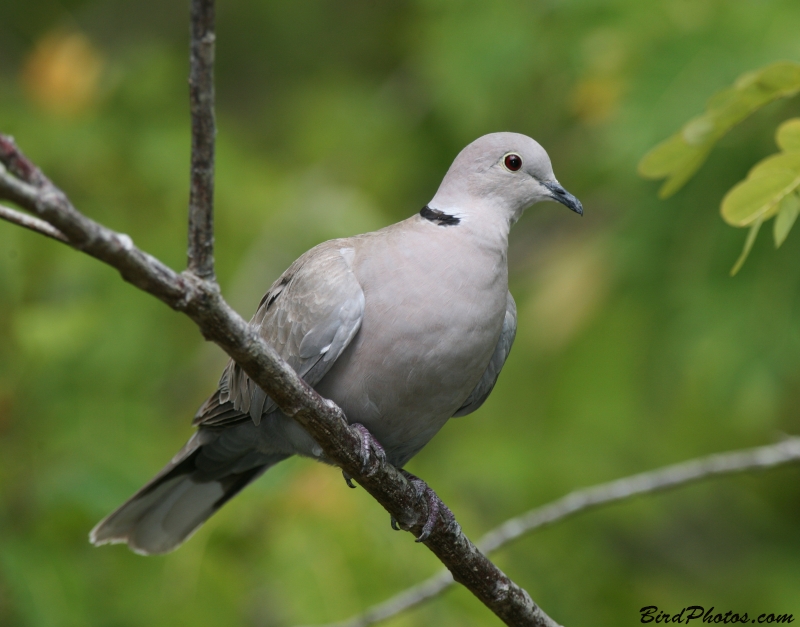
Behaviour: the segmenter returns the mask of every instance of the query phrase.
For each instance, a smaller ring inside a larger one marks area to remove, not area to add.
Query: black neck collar
[[[426,205],[419,212],[422,217],[441,226],[445,226],[458,225],[460,222],[460,218],[436,209],[432,209]]]

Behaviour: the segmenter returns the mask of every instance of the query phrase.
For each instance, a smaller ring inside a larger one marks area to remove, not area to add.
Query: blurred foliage
[[[716,143],[736,125],[757,110],[779,98],[795,95],[800,89],[800,63],[778,62],[756,71],[745,73],[736,80],[733,86],[716,93],[708,103],[705,113],[690,120],[680,131],[648,152],[639,163],[639,174],[647,178],[667,178],[659,193],[659,197],[666,198],[678,191],[699,169]],[[734,186],[723,198],[721,208],[722,217],[733,227],[750,227],[743,250],[731,271],[731,275],[736,275],[748,257],[763,222],[775,216],[774,238],[776,249],[784,242],[795,221],[800,205],[800,117],[784,122],[776,131],[776,142],[783,152],[762,160],[749,171],[746,179]]]
[[[754,112],[776,99],[793,95],[800,91],[800,63],[778,62],[756,71],[744,74],[737,79],[732,87],[720,91],[709,100],[705,113],[690,120],[680,131],[651,150],[642,159],[639,165],[640,174],[648,178],[668,178],[658,193],[663,199],[677,192],[692,177],[705,161],[712,148],[724,135]]]
[[[770,129],[800,113],[798,99],[778,99],[743,121],[680,193],[662,203],[636,175],[637,158],[746,69],[781,59],[800,61],[800,7],[795,0],[609,0],[368,2],[229,0],[218,4],[218,100],[217,261],[222,290],[247,317],[265,289],[294,258],[323,239],[369,230],[406,217],[428,201],[457,150],[486,131],[513,130],[535,136],[550,152],[558,178],[587,208],[582,220],[553,203],[533,207],[511,233],[511,283],[519,308],[518,340],[493,395],[477,414],[451,422],[408,466],[438,490],[473,539],[513,514],[577,488],[701,454],[765,443],[800,428],[800,245],[787,245],[768,255],[756,240],[749,263],[735,282],[727,278],[728,261],[739,246],[734,233],[707,211],[760,159],[775,152]],[[230,503],[182,548],[169,556],[142,559],[121,547],[91,548],[87,531],[159,469],[188,438],[190,417],[214,386],[225,357],[202,340],[191,322],[122,282],[114,271],[65,247],[7,224],[0,224],[0,625],[15,627],[287,626],[343,618],[440,569],[435,558],[406,534],[391,532],[387,514],[361,490],[348,490],[337,471],[302,459],[284,462]],[[184,267],[188,186],[187,5],[153,0],[14,0],[0,3],[0,123],[88,215],[122,232],[175,268]],[[790,468],[755,476],[733,477],[590,513],[527,538],[496,554],[497,562],[559,621],[570,627],[638,624],[640,607],[654,604],[671,613],[695,604],[738,611],[800,614],[800,469]],[[496,626],[497,620],[462,588],[388,625]]]

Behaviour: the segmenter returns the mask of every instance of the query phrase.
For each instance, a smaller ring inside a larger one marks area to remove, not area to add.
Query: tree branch
[[[482,537],[477,544],[481,551],[489,553],[526,534],[587,510],[629,499],[636,496],[661,492],[713,477],[756,470],[764,470],[800,461],[800,437],[791,437],[777,444],[702,457],[572,492],[553,502],[530,510],[522,515],[508,520]],[[445,570],[347,620],[327,624],[319,627],[367,627],[388,619],[438,596],[454,583],[451,573]]]
[[[67,244],[67,238],[59,231],[46,222],[37,218],[27,215],[4,206],[0,205],[0,219],[4,220],[51,238]]]
[[[38,187],[44,186],[48,182],[46,178],[38,168],[20,152],[15,143],[13,137],[0,135],[0,161],[8,170],[12,174],[17,178],[22,181]]]
[[[190,74],[189,80],[192,140],[190,198],[189,204],[188,265],[189,271],[204,279],[214,280],[214,249],[213,212],[215,145],[214,89],[213,68],[215,53],[215,34],[214,30],[215,14],[214,0],[191,0],[191,29]]]

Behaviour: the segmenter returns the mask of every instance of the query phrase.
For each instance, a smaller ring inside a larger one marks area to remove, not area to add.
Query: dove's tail
[[[218,441],[202,442],[204,434],[202,430],[193,436],[185,446],[164,469],[120,507],[100,522],[90,533],[90,541],[96,545],[112,543],[127,543],[130,549],[139,554],[158,554],[172,551],[185,541],[214,513],[246,486],[274,465],[287,458],[286,454],[264,454],[252,450],[242,455],[230,455],[233,451],[225,451]]]

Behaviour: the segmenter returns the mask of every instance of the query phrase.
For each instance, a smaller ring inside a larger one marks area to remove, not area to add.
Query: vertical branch
[[[215,14],[214,0],[191,0],[191,30],[190,73],[189,77],[192,142],[188,240],[188,269],[199,277],[210,280],[214,280],[213,235],[214,153],[215,133],[213,68],[215,52],[215,34],[214,30]]]

